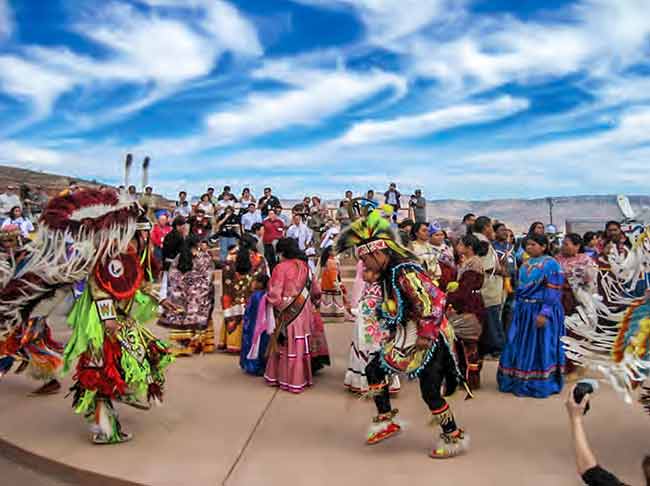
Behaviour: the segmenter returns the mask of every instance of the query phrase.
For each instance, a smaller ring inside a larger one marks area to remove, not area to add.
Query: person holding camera
[[[591,448],[585,431],[583,417],[588,410],[591,394],[588,393],[581,397],[575,393],[577,388],[581,386],[584,382],[580,382],[572,387],[565,402],[567,412],[572,433],[574,450],[575,450],[577,471],[585,484],[589,486],[626,486],[617,477],[600,466]],[[646,456],[643,460],[642,465],[644,475],[646,479],[646,486],[650,486],[650,456]]]
[[[427,221],[426,212],[426,199],[422,195],[422,191],[418,188],[411,197],[409,201],[409,206],[413,214],[413,218],[416,223],[422,223]]]

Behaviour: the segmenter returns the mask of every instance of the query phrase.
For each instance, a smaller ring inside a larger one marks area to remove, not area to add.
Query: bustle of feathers
[[[650,334],[649,290],[650,264],[650,225],[634,241],[633,247],[627,255],[621,255],[614,249],[609,258],[610,270],[599,270],[598,279],[601,293],[592,295],[584,291],[576,293],[578,304],[576,312],[565,317],[565,326],[573,335],[562,338],[567,358],[582,366],[598,372],[621,394],[626,402],[632,403],[632,394],[650,375],[650,354],[646,348]],[[639,284],[645,287],[645,296],[639,293]]]
[[[21,322],[32,309],[55,288],[74,283],[86,277],[100,259],[105,260],[125,252],[135,233],[138,210],[137,203],[121,199],[115,191],[109,190],[82,189],[74,193],[53,198],[43,212],[38,231],[32,241],[24,247],[26,254],[19,267],[13,262],[0,268],[0,276],[9,278],[0,282],[0,318],[4,327],[10,329]]]

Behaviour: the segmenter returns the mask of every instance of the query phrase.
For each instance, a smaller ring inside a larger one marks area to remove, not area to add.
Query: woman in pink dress
[[[275,328],[269,331],[271,338],[267,365],[264,377],[269,384],[294,393],[299,393],[312,384],[311,345],[315,307],[321,292],[318,284],[310,273],[306,257],[299,249],[296,240],[284,238],[277,243],[276,251],[282,259],[274,269],[269,284],[266,302],[273,307],[275,316]]]

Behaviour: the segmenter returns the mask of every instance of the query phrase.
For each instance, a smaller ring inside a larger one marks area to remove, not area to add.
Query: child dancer
[[[345,376],[344,385],[350,391],[356,393],[366,393],[369,389],[365,371],[367,365],[381,349],[381,345],[386,336],[385,330],[381,328],[378,317],[378,311],[381,307],[383,300],[383,293],[379,281],[380,277],[379,273],[364,268],[362,273],[365,284],[359,303],[350,349],[349,366]],[[389,392],[395,394],[399,392],[400,388],[399,376],[395,374],[391,377]]]
[[[267,331],[267,312],[266,295],[269,278],[265,273],[256,275],[251,285],[253,292],[246,307],[244,315],[243,325],[242,348],[240,356],[240,366],[244,372],[257,376],[262,376],[266,366],[266,361],[265,356],[269,338]]]

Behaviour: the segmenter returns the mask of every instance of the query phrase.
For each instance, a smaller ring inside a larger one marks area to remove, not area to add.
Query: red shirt
[[[162,247],[165,236],[172,231],[172,227],[169,225],[162,226],[158,223],[154,225],[154,226],[151,232],[151,240],[154,246],[158,247]]]
[[[274,241],[279,239],[283,237],[284,233],[285,224],[279,217],[274,220],[266,219],[263,223],[264,229],[263,244],[270,244]]]

